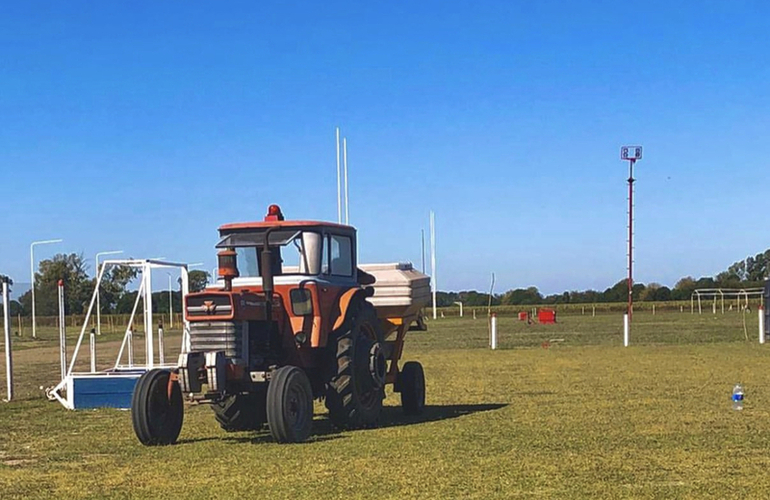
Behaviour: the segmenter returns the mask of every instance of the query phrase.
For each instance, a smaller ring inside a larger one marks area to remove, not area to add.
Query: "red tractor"
[[[176,442],[183,422],[183,399],[211,405],[216,419],[225,431],[260,430],[266,423],[277,442],[302,442],[311,434],[314,399],[324,399],[331,421],[341,429],[375,427],[381,414],[386,384],[394,384],[394,391],[400,393],[403,410],[409,414],[421,414],[426,400],[423,367],[417,362],[407,362],[399,369],[405,334],[429,296],[428,278],[405,264],[385,266],[390,272],[406,276],[404,293],[393,295],[374,285],[383,266],[373,266],[371,274],[357,267],[356,228],[331,222],[285,221],[278,205],[271,205],[263,222],[227,224],[219,228],[218,284],[185,297],[185,318],[188,327],[176,370],[156,369],[145,373],[138,381],[132,397],[132,423],[137,436],[144,445],[164,445]],[[376,290],[383,290],[381,299],[374,297]]]

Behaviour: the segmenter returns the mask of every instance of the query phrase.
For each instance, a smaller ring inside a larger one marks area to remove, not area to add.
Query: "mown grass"
[[[38,347],[17,352],[20,401],[0,405],[0,498],[238,498],[592,498],[770,498],[770,478],[764,473],[770,465],[770,379],[767,347],[756,344],[756,315],[746,316],[750,342],[745,342],[741,314],[709,316],[672,313],[635,316],[631,348],[622,348],[621,316],[564,316],[557,325],[528,325],[503,317],[500,322],[500,351],[487,350],[486,319],[446,319],[429,322],[430,331],[409,333],[405,358],[422,360],[427,375],[428,409],[423,417],[404,418],[392,393],[380,429],[338,433],[327,421],[322,405],[318,405],[314,437],[302,445],[277,445],[266,432],[227,434],[218,428],[207,406],[189,407],[178,446],[143,448],[134,437],[128,412],[112,410],[70,412],[44,400],[38,386],[55,382],[59,362],[55,347]],[[738,380],[746,385],[746,410],[731,411],[730,390]]]

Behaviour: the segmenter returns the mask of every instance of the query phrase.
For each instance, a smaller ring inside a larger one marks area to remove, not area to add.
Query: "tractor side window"
[[[344,236],[332,235],[330,247],[331,253],[331,274],[339,276],[353,276],[352,255],[352,243],[351,238]]]
[[[257,252],[255,247],[238,247],[236,250],[238,270],[240,277],[260,277],[258,266]]]

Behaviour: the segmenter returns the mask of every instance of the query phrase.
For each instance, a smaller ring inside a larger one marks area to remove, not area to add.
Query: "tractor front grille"
[[[190,343],[192,352],[224,351],[226,357],[237,363],[243,362],[246,356],[245,337],[243,330],[243,322],[190,322]]]

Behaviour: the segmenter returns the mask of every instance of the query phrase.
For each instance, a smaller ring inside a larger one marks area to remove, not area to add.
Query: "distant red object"
[[[519,312],[518,317],[519,320],[522,321],[528,321],[529,317],[529,313],[527,312]]]
[[[552,309],[544,308],[538,309],[538,322],[542,324],[549,324],[556,323],[556,311]]]

